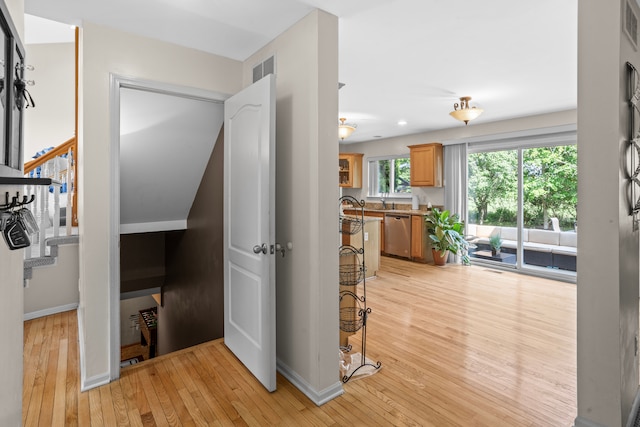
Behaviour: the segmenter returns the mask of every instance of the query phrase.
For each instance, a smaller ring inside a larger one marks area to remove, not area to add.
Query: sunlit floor
[[[345,394],[319,408],[279,374],[277,392],[267,393],[219,340],[162,356],[123,369],[121,380],[80,394],[76,313],[69,312],[25,322],[23,425],[154,425],[173,424],[303,425],[540,426],[570,426],[576,415],[576,285],[473,266],[450,265],[438,267],[383,257],[377,279],[367,281],[367,301],[372,310],[367,323],[367,357],[383,363],[379,373],[344,384]],[[360,347],[361,330],[350,338],[356,352]]]

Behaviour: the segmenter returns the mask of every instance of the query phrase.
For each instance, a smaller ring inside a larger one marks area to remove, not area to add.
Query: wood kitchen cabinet
[[[424,218],[424,215],[412,215],[411,222],[411,256],[412,260],[425,263],[433,261],[433,257],[431,251],[431,245],[427,235],[426,226]]]
[[[424,226],[424,217],[420,215],[412,215],[411,224],[411,258],[423,258],[423,238],[424,234],[425,234],[423,230]]]
[[[362,188],[362,169],[363,153],[339,153],[339,186],[347,188]]]
[[[424,144],[409,146],[410,152],[410,165],[411,163],[410,180],[411,186],[416,186],[443,187],[443,148],[441,143],[430,143]]]

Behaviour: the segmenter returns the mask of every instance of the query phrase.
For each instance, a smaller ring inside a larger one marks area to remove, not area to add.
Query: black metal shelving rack
[[[345,204],[350,205],[360,213],[355,216],[344,216],[341,209],[339,229],[340,233],[352,235],[352,239],[359,235],[363,238],[360,250],[351,245],[341,245],[339,250],[340,258],[340,271],[339,275],[340,285],[339,299],[341,303],[346,298],[353,300],[353,304],[344,305],[340,303],[340,330],[347,332],[354,332],[361,331],[361,350],[360,365],[342,378],[343,383],[347,383],[357,371],[366,366],[376,369],[381,368],[381,362],[371,363],[366,360],[366,337],[367,319],[372,309],[367,305],[366,294],[366,267],[364,257],[365,236],[364,231],[364,201],[359,201],[351,196],[344,196],[339,199],[340,206]],[[346,347],[341,347],[341,350],[348,353],[352,350],[351,344]],[[361,292],[357,289],[360,284]]]

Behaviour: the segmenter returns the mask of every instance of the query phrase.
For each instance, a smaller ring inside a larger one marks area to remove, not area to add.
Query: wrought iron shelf
[[[366,366],[378,370],[381,366],[381,362],[371,363],[366,359],[366,335],[367,319],[372,309],[367,306],[366,293],[366,266],[364,260],[364,248],[365,244],[364,229],[364,201],[359,201],[351,196],[344,196],[339,199],[340,207],[348,203],[361,213],[355,215],[345,216],[341,214],[339,220],[339,233],[353,235],[352,239],[358,235],[362,236],[362,248],[358,249],[350,245],[342,245],[339,250],[340,260],[340,268],[339,277],[341,288],[338,299],[342,302],[345,297],[353,300],[353,305],[347,305],[341,304],[339,311],[340,316],[339,321],[340,329],[345,332],[354,333],[359,331],[361,335],[361,351],[359,364],[352,370],[344,375],[341,380],[345,383],[349,381],[357,371]],[[340,348],[346,354],[352,350],[351,344]]]

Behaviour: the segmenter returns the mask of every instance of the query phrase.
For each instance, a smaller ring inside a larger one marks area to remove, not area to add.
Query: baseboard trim
[[[640,408],[640,389],[638,389],[636,393],[632,407],[625,425],[627,427],[633,427],[637,415]],[[582,417],[577,417],[574,421],[574,427],[605,427],[605,426],[596,422],[586,419]]]
[[[84,379],[86,370],[85,363],[86,358],[85,353],[84,325],[83,320],[83,308],[79,306],[77,310],[78,337],[79,360],[80,364],[80,377],[81,391],[83,382],[84,384]]]
[[[277,360],[277,369],[280,373],[313,402],[318,406],[320,406],[341,395],[344,393],[342,383],[338,381],[322,391],[318,392],[301,377],[280,360]]]
[[[626,425],[628,427],[633,427],[635,423],[636,418],[640,409],[640,389],[638,389],[630,412],[628,416],[628,419]]]
[[[110,383],[110,376],[108,372],[103,374],[97,375],[87,379],[83,379],[81,383],[81,393],[103,385]]]
[[[85,341],[83,317],[83,309],[79,307],[77,311],[78,315],[78,332],[80,364],[80,391],[84,392],[97,387],[110,383],[110,376],[108,372],[88,378],[86,376],[86,366]]]
[[[574,427],[607,427],[598,423],[581,417],[577,417],[574,422]]]
[[[72,303],[64,305],[31,312],[24,314],[24,321],[32,320],[33,319],[55,314],[68,311],[75,310],[78,308],[78,303]]]

